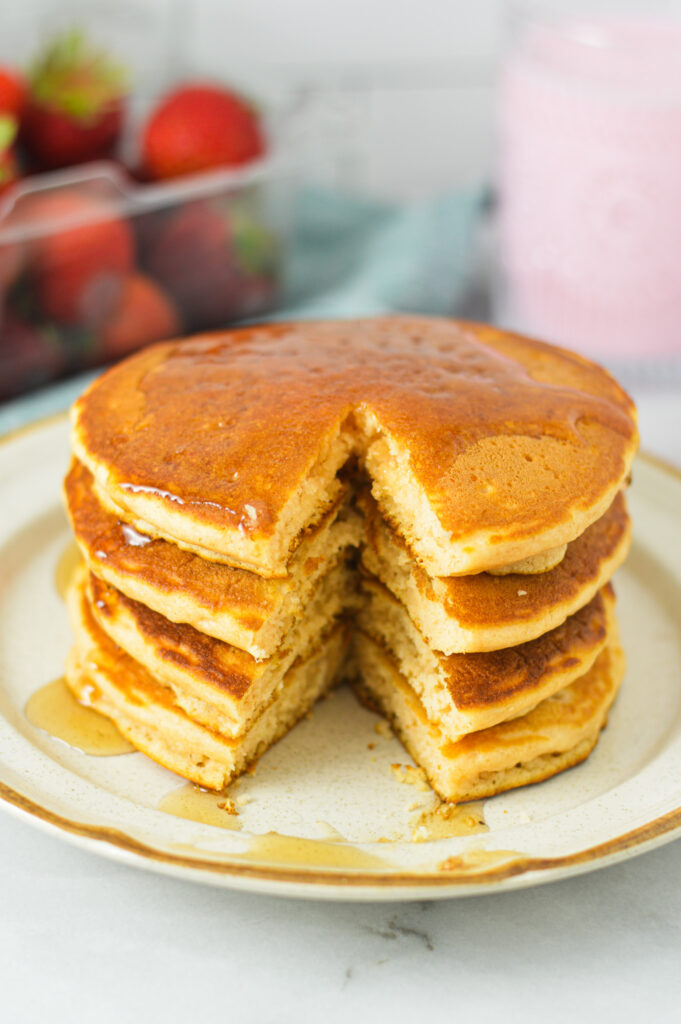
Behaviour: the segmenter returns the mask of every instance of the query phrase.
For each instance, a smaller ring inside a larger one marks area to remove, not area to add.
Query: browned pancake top
[[[623,494],[619,493],[606,513],[567,546],[566,554],[558,565],[546,572],[535,574],[510,574],[498,577],[484,572],[474,575],[432,579],[412,558],[412,568],[419,590],[429,599],[442,603],[446,611],[464,628],[488,627],[513,621],[531,621],[553,607],[569,603],[593,581],[597,580],[603,565],[629,538],[630,523]],[[366,540],[376,548],[378,542],[375,531],[385,528],[375,503],[365,492],[360,499],[367,523]],[[397,533],[392,532],[392,543],[407,547]]]
[[[105,563],[114,572],[128,578],[144,581],[161,593],[181,591],[189,595],[201,608],[216,611],[221,608],[227,609],[246,629],[257,631],[277,604],[277,598],[282,586],[282,580],[268,580],[248,571],[208,561],[165,540],[148,538],[140,535],[103,507],[94,493],[92,474],[81,464],[74,461],[66,478],[64,488],[69,513],[77,540],[86,549],[89,563],[95,566]]]
[[[557,727],[575,732],[592,723],[599,728],[603,721],[602,716],[614,697],[622,676],[622,652],[616,644],[607,646],[599,655],[591,669],[562,690],[543,701],[529,713],[519,718],[490,727],[481,732],[467,734],[454,743],[445,744],[442,751],[445,756],[465,756],[470,754],[479,758],[489,751],[499,752],[508,747],[515,747],[525,739],[529,745],[544,731],[549,731]]]
[[[607,585],[590,603],[567,619],[563,624],[540,637],[511,648],[483,653],[455,654],[441,659],[453,701],[460,710],[467,710],[508,701],[515,695],[536,687],[545,676],[575,667],[606,642],[607,634],[607,601],[611,608],[615,598],[611,586]]]
[[[92,660],[115,678],[117,688],[132,704],[143,704],[151,702],[166,707],[176,707],[173,690],[156,679],[112,641],[96,621],[90,608],[84,586],[78,586],[78,607],[80,616],[90,642],[90,646],[87,652],[87,660]]]
[[[569,544],[564,558],[557,566],[545,573],[530,575],[491,576],[487,574],[446,579],[446,606],[462,625],[471,627],[505,621],[512,616],[515,621],[533,619],[545,609],[571,600],[593,580],[597,578],[603,564],[629,535],[630,525],[624,497],[620,492],[608,511],[579,537]]]
[[[105,620],[118,617],[122,609],[131,616],[136,630],[159,655],[161,659],[195,675],[198,679],[228,693],[236,700],[242,698],[264,666],[246,652],[204,634],[187,624],[176,624],[142,604],[127,597],[90,573],[88,584],[90,597],[98,616]]]
[[[441,319],[406,316],[357,321],[313,322],[260,326],[154,346],[124,361],[99,379],[76,404],[76,426],[83,447],[123,491],[143,490],[198,522],[239,529],[255,536],[272,536],[282,511],[341,424],[360,406],[373,412],[384,430],[409,452],[411,468],[442,525],[455,538],[484,529],[522,537],[566,520],[573,508],[589,510],[624,475],[637,437],[632,402],[605,371],[566,351],[490,328]],[[479,486],[466,455],[490,437],[503,443],[485,454],[482,467],[495,492]],[[549,438],[550,447],[518,460],[519,442]],[[505,468],[512,453],[514,470]]]

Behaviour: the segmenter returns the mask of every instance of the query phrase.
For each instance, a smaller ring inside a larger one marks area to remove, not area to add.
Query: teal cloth
[[[296,220],[298,226],[289,263],[288,288],[293,300],[287,312],[300,316],[351,316],[406,311],[445,315],[453,313],[464,286],[475,223],[480,212],[483,195],[481,188],[466,190],[415,203],[399,205],[307,189],[300,199]]]
[[[455,312],[465,284],[474,229],[482,205],[483,189],[469,189],[410,204],[392,204],[309,188],[300,194],[295,208],[295,228],[286,262],[286,302],[270,319],[365,316],[393,311],[407,311],[446,315]],[[0,405],[0,434],[68,407],[95,374],[91,371]]]

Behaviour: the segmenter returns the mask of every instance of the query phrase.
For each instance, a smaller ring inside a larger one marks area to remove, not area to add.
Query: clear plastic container
[[[197,79],[181,56],[182,3],[58,4],[43,0],[21,22],[21,38],[6,37],[0,55],[25,68],[43,42],[75,27],[130,69],[130,86],[124,128],[114,159],[24,177],[0,196],[0,400],[69,373],[115,360],[154,340],[222,327],[272,310],[280,299],[292,208],[291,201],[300,166],[298,141],[299,105],[296,95],[247,95],[258,104],[267,145],[266,157],[237,169],[222,169],[162,182],[145,183],[138,174],[140,133],[149,111],[174,83]],[[225,84],[242,90],[226,77]]]
[[[272,158],[237,172],[217,171],[158,185],[137,185],[119,166],[103,162],[26,179],[0,202],[0,289],[2,297],[0,340],[0,400],[63,375],[111,361],[153,341],[223,326],[271,310],[279,300],[291,206],[289,195],[295,179],[294,168]]]

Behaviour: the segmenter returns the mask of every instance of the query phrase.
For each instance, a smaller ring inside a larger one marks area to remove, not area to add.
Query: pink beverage
[[[516,327],[595,356],[615,358],[681,354],[681,21],[647,13],[523,18],[502,71],[500,98],[500,241],[507,317]]]

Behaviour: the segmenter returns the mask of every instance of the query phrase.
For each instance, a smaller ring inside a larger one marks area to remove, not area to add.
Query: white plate
[[[586,763],[550,781],[488,800],[484,810],[489,832],[425,842],[411,842],[414,819],[433,798],[431,793],[400,780],[390,765],[411,763],[398,742],[376,730],[377,719],[341,690],[328,699],[260,761],[256,773],[239,783],[237,793],[246,798],[239,815],[240,832],[218,828],[166,814],[157,805],[182,781],[139,754],[92,758],[29,724],[23,711],[29,695],[61,674],[71,635],[55,583],[55,566],[70,537],[60,498],[60,483],[68,462],[68,425],[64,417],[39,424],[6,439],[0,449],[0,789],[1,805],[85,848],[131,864],[212,884],[286,895],[360,900],[433,898],[515,888],[560,878],[624,859],[669,840],[681,831],[681,548],[681,474],[648,457],[638,458],[630,498],[636,538],[628,563],[616,576],[621,632],[628,659],[627,677],[597,749]]]

